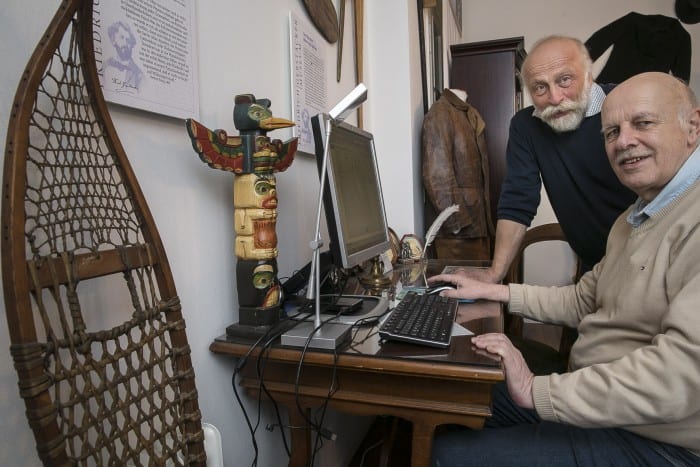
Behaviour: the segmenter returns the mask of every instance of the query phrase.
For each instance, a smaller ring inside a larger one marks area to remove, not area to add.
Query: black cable
[[[316,453],[322,446],[321,432],[323,432],[324,428],[308,416],[301,404],[299,391],[299,387],[301,376],[301,372],[305,356],[314,335],[323,325],[336,318],[336,316],[332,316],[321,322],[319,326],[315,327],[309,335],[302,349],[297,369],[294,386],[295,400],[298,411],[309,427],[315,431],[317,435],[310,465],[313,465]],[[322,407],[327,406],[328,402],[334,391],[338,356],[336,349],[333,354],[335,355],[333,369],[332,381],[328,396]],[[325,417],[325,408],[323,414]]]
[[[264,383],[261,377],[260,365],[262,360],[266,358],[265,355],[266,346],[264,345],[261,350],[256,359],[256,373],[258,381],[257,411],[256,424],[253,433],[253,437],[257,432],[257,430],[260,424],[261,415],[262,407],[262,401],[261,392],[263,391]],[[270,340],[269,338],[265,345],[269,345]]]
[[[278,425],[283,426],[282,423],[281,414],[279,409],[279,405],[265,385],[264,380],[264,369],[266,365],[262,365],[263,360],[267,364],[267,357],[271,348],[272,344],[277,337],[276,335],[274,339],[269,339],[264,346],[260,356],[257,361],[256,369],[260,383],[260,388],[273,404]],[[281,430],[281,435],[284,446],[288,456],[291,457],[291,451],[284,430]],[[263,398],[259,397],[259,401]]]
[[[272,327],[253,343],[246,353],[239,359],[232,376],[232,386],[235,397],[242,411],[248,427],[255,453],[251,466],[256,467],[258,462],[259,450],[256,438],[256,432],[260,425],[260,419],[262,399],[261,393],[263,393],[272,401],[279,427],[285,426],[282,422],[278,403],[271,395],[264,383],[264,370],[266,366],[267,358],[273,342],[290,328],[283,326],[278,327]],[[312,420],[302,408],[299,398],[299,386],[304,358],[314,335],[323,325],[336,318],[340,314],[329,317],[313,330],[302,349],[295,381],[295,400],[297,408],[310,429],[316,431],[316,437],[311,462],[312,466],[316,455],[323,446],[323,438],[334,439],[334,435],[323,427],[327,406],[333,394],[336,390],[338,351],[334,348],[334,360],[332,377],[327,396],[320,409],[321,410],[320,421]],[[266,338],[256,362],[256,373],[260,383],[258,391],[258,415],[254,426],[244,406],[236,386],[236,377],[246,364],[251,354]],[[313,300],[309,300],[298,308],[296,313],[286,319],[294,320],[302,315],[308,315],[312,313]],[[379,322],[379,318],[362,318],[354,325],[355,331],[354,339],[358,328],[372,323],[370,319]],[[283,428],[281,434],[283,443],[290,458],[292,454]],[[348,277],[343,276],[338,282],[343,284],[343,289]],[[334,294],[337,300],[342,294]],[[304,322],[300,319],[297,324]],[[270,429],[268,424],[265,428]],[[278,331],[270,334],[274,330]]]
[[[357,347],[371,338],[379,332],[379,324],[384,317],[392,311],[388,307],[381,315],[365,318],[358,319],[352,326],[353,334],[349,346],[349,348],[355,351],[358,351]],[[365,336],[362,340],[358,340],[357,336],[361,328],[370,326],[374,326],[374,329]]]
[[[259,421],[256,424],[256,428],[254,428],[237,389],[236,378],[239,373],[246,364],[248,359],[254,350],[262,341],[268,337],[273,330],[277,331],[267,342],[272,342],[281,334],[283,327],[271,327],[263,334],[251,345],[246,353],[241,357],[239,359],[234,369],[231,382],[233,391],[238,404],[242,411],[251,436],[251,440],[254,448],[254,458],[250,467],[256,467],[258,459],[259,451],[255,435]],[[258,416],[259,418],[260,407],[258,409]]]
[[[270,335],[267,340],[261,348],[260,354],[256,360],[256,373],[259,381],[258,408],[258,416],[255,428],[252,428],[252,435],[254,438],[259,426],[262,400],[260,396],[260,391],[264,392],[273,404],[277,421],[280,426],[283,426],[279,405],[272,395],[267,389],[264,382],[264,368],[261,367],[262,362],[267,362],[268,353],[271,348],[273,343],[285,332],[290,328],[283,326],[276,327],[277,332]],[[271,328],[251,347],[245,357],[247,359],[252,352],[269,333],[274,328]],[[288,456],[291,457],[291,451],[284,430],[281,430],[281,435],[284,446]],[[298,309],[296,313],[286,318],[293,321],[300,316],[307,314],[302,311],[307,305],[304,305]],[[294,326],[299,324],[303,321],[297,321]],[[240,366],[242,368],[245,363],[244,361]]]
[[[234,369],[231,382],[234,395],[242,411],[251,436],[251,438],[254,450],[254,457],[251,466],[256,467],[259,453],[257,442],[251,421],[241,399],[237,389],[236,381],[236,377],[245,364],[249,355],[262,338],[262,337],[254,344],[250,348],[244,356],[240,358]]]
[[[334,440],[335,436],[332,432],[322,427],[322,421],[325,416],[325,410],[335,388],[337,361],[338,356],[336,351],[335,354],[333,379],[329,390],[329,394],[322,407],[323,411],[320,422],[312,420],[306,416],[297,398],[297,406],[307,423],[307,426],[301,427],[295,427],[283,424],[281,418],[279,411],[279,406],[267,389],[264,383],[264,367],[262,363],[267,360],[265,356],[275,338],[269,339],[266,343],[257,360],[257,373],[260,384],[260,390],[264,392],[273,403],[276,413],[278,423],[274,425],[267,425],[266,429],[271,432],[275,426],[286,427],[292,429],[297,428],[312,429],[317,433],[315,444],[314,454],[319,451],[323,443],[322,438]],[[308,301],[299,307],[299,312],[294,315],[295,317],[305,313],[301,311],[307,308],[310,310],[315,301]],[[281,434],[288,456],[291,456],[291,452],[283,429]],[[323,324],[338,317],[339,313],[326,319]],[[301,357],[302,362],[310,340],[308,340]],[[298,378],[295,386],[295,390],[298,398]],[[313,330],[314,334],[318,328]],[[259,402],[262,398],[258,397]],[[255,428],[257,431],[258,424]]]
[[[304,419],[311,428],[318,429],[313,422],[306,414],[301,405],[299,398],[299,384],[301,376],[301,371],[306,353],[314,335],[328,320],[326,320],[312,330],[302,349],[297,369],[294,386],[295,402],[297,408]]]
[[[381,446],[384,442],[385,441],[380,439],[380,440],[373,444],[369,446],[364,450],[362,455],[360,461],[359,467],[363,467],[364,465],[365,458],[369,451],[376,448],[377,447]]]
[[[310,461],[310,466],[314,466],[315,457],[322,447],[323,443],[321,438],[326,411],[331,398],[337,389],[336,382],[337,384],[337,364],[339,355],[338,354],[337,349],[334,349],[334,354],[333,371],[331,377],[331,381],[327,395],[324,402],[321,406],[321,413],[320,420],[315,421],[318,427],[316,439],[314,446],[312,457]]]

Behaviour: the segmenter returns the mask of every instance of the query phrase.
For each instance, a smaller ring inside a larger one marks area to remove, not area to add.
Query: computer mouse
[[[432,286],[427,288],[425,293],[428,294],[439,294],[441,291],[446,290],[452,290],[456,289],[456,285],[449,283],[437,283]]]

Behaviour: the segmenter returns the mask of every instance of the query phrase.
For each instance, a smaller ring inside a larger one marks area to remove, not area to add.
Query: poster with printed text
[[[327,43],[313,27],[290,11],[290,54],[293,120],[296,124],[293,135],[299,137],[298,152],[312,155],[316,153],[311,125],[311,118],[317,114],[329,111],[327,101],[326,61],[325,56]]]
[[[177,118],[199,118],[198,81],[196,56],[195,11],[194,0],[93,0],[94,10],[93,39],[96,63],[101,85],[106,101]]]

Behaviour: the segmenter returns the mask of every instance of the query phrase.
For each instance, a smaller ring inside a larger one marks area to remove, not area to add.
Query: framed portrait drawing
[[[100,4],[93,12],[94,21],[93,40],[96,44],[94,52],[99,80],[105,99],[109,102],[176,118],[199,118],[199,104],[195,5],[195,0],[186,0],[162,2],[101,2],[94,0],[95,5]],[[158,22],[149,18],[159,18]]]

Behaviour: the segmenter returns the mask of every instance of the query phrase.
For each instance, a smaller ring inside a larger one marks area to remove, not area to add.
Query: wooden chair
[[[566,327],[560,326],[560,336],[557,348],[548,347],[542,342],[527,338],[522,317],[506,314],[505,330],[508,335],[521,350],[525,349],[530,355],[525,356],[535,373],[543,374],[555,371],[559,372],[565,371],[570,351],[577,336],[576,330]],[[552,241],[567,241],[559,223],[550,223],[537,226],[528,230],[512,264],[504,279],[504,283],[522,283],[524,275],[524,252],[530,246],[538,243]],[[571,276],[566,278],[566,282],[574,283],[581,277],[581,261],[577,258],[575,264],[575,271],[572,271]]]
[[[98,82],[92,43],[92,0],[64,0],[34,52],[18,86],[8,130],[4,171],[2,215],[2,267],[5,303],[13,357],[28,421],[35,438],[39,457],[45,465],[205,465],[202,426],[189,347],[179,301],[163,245],[141,191],[111,121]]]

